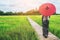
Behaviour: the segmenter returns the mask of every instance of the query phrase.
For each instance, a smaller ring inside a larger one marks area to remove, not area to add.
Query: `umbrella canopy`
[[[39,7],[39,13],[45,16],[50,16],[56,12],[56,9],[54,5],[50,3],[46,3],[42,5]]]

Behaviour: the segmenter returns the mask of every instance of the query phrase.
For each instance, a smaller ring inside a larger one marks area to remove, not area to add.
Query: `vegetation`
[[[60,38],[60,15],[54,15],[50,17],[50,21],[49,24],[50,22],[49,27],[49,31],[53,33],[55,35]],[[42,19],[41,21],[42,18],[40,14],[40,16],[36,15],[38,16],[29,16],[40,25],[42,25],[42,21],[41,23]]]
[[[31,10],[30,10],[24,13],[25,12],[5,12],[0,10],[0,15],[41,15],[37,9],[33,9]],[[60,15],[59,13],[54,13],[54,15]]]
[[[4,12],[0,10],[0,15],[39,15],[39,12],[36,10],[31,10],[24,13],[22,12]]]
[[[0,40],[38,40],[37,36],[34,30],[31,26],[26,17],[27,16],[0,16]]]

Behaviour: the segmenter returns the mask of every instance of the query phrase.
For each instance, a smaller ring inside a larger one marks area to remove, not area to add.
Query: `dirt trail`
[[[28,17],[27,18],[32,26],[34,28],[38,35],[39,39],[40,40],[60,40],[60,39],[51,33],[49,32],[48,38],[44,38],[42,34],[42,27],[38,24]]]

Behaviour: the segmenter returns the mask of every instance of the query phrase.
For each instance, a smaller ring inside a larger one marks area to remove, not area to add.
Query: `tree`
[[[13,12],[7,12],[3,15],[13,15]]]
[[[0,10],[0,15],[3,15],[4,13],[4,12]]]

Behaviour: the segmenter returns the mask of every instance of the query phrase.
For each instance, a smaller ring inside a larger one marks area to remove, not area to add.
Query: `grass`
[[[0,40],[38,40],[37,36],[34,30],[31,26],[26,17],[27,16],[0,16]]]
[[[42,25],[42,16],[40,15],[33,15],[29,17],[31,18],[35,21],[40,25]]]
[[[50,20],[49,25],[49,31],[53,33],[55,35],[60,38],[60,15],[53,15],[52,17],[51,15],[49,22]],[[42,25],[42,16],[41,15],[38,15],[34,16],[29,16],[40,25]]]

